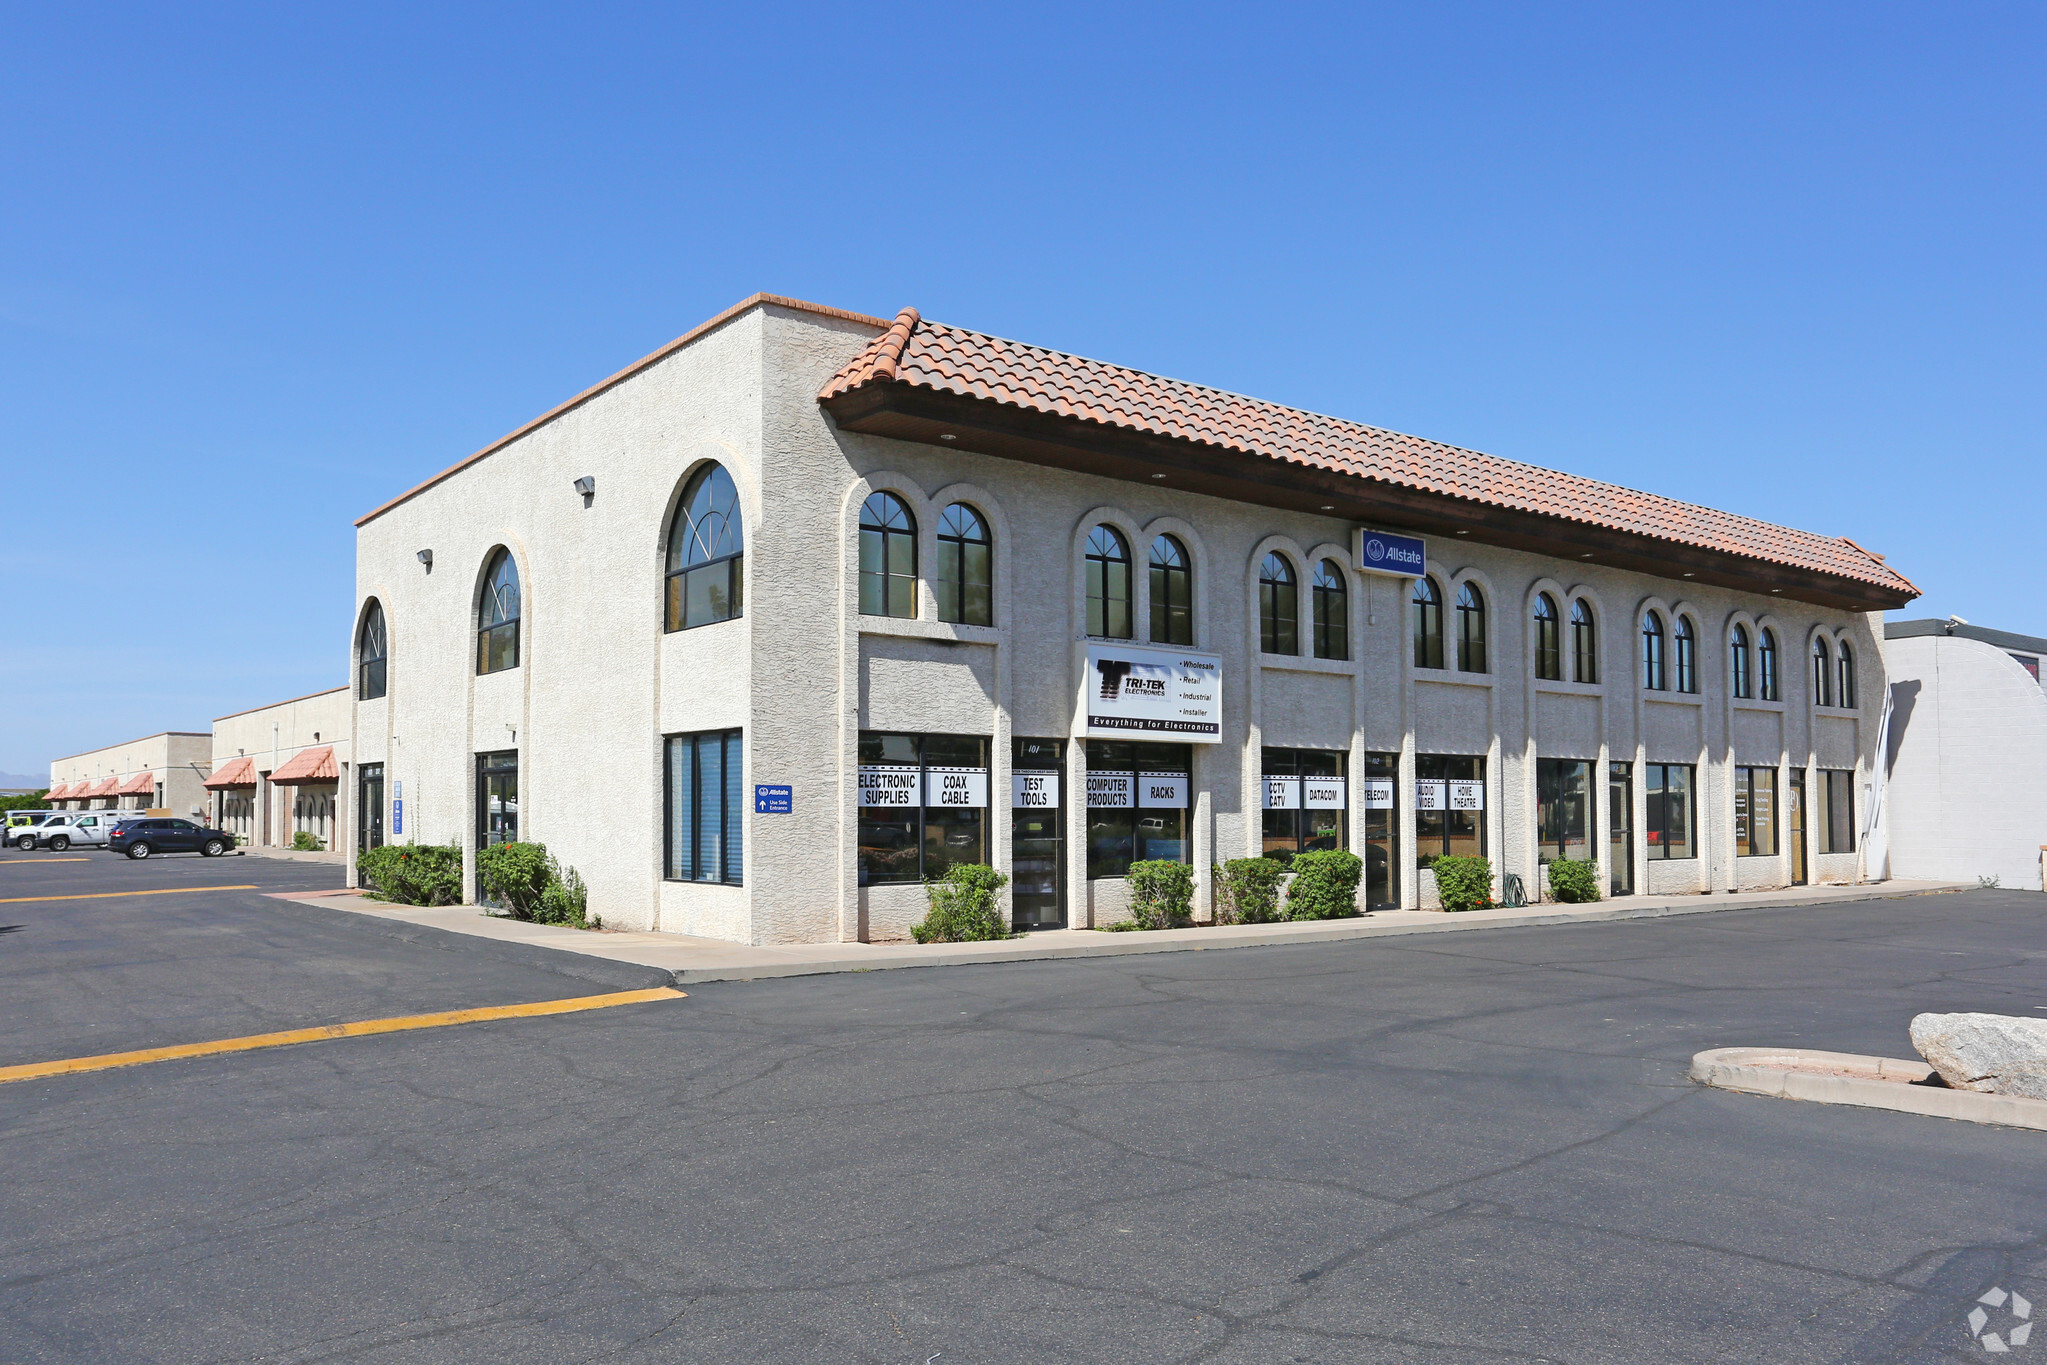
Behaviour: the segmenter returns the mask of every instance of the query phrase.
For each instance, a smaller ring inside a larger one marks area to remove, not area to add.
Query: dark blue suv
[[[196,852],[206,857],[219,857],[236,845],[233,836],[223,831],[207,828],[184,819],[143,818],[124,822],[109,835],[107,846],[110,852],[125,853],[130,859],[145,859],[154,855],[178,852]]]

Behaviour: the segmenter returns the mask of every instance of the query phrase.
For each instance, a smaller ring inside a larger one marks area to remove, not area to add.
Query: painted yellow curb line
[[[0,1068],[0,1084],[64,1074],[102,1070],[177,1059],[252,1050],[326,1040],[495,1020],[580,1012],[649,1001],[684,997],[686,993],[670,986],[593,996],[361,1021],[237,1038],[27,1064]]]
[[[235,891],[259,888],[252,884],[247,885],[184,887],[127,892],[93,893],[47,896],[0,898],[0,904],[45,901],[57,901],[184,893],[204,891]]]

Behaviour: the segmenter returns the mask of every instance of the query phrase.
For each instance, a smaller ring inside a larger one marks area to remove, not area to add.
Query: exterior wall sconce
[[[595,481],[593,476],[581,476],[574,481],[575,491],[582,496],[586,508],[590,506],[594,498]]]
[[[433,551],[429,549],[423,549],[417,552],[418,561],[430,574],[433,564]]]

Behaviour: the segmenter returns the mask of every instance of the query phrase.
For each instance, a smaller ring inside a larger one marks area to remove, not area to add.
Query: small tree
[[[1010,937],[1002,916],[998,895],[1009,879],[988,865],[973,863],[955,863],[947,869],[942,879],[925,883],[929,905],[927,916],[910,930],[917,943],[990,941]]]
[[[1133,921],[1142,929],[1165,929],[1190,925],[1192,920],[1193,877],[1190,865],[1169,860],[1140,860],[1130,864],[1127,875],[1131,898],[1130,908]]]
[[[1233,859],[1211,870],[1217,892],[1216,923],[1224,925],[1270,922],[1279,918],[1279,884],[1285,868],[1275,860],[1263,857]]]
[[[1466,911],[1488,908],[1493,904],[1491,896],[1492,869],[1489,861],[1483,858],[1445,855],[1435,858],[1431,865],[1436,881],[1440,903],[1445,911]]]
[[[1290,865],[1295,877],[1288,888],[1285,917],[1290,920],[1312,920],[1354,916],[1358,913],[1356,899],[1363,871],[1362,859],[1347,851],[1325,850],[1299,853]]]
[[[1601,899],[1596,864],[1590,860],[1558,858],[1547,863],[1550,894],[1555,901],[1562,903],[1589,903]]]

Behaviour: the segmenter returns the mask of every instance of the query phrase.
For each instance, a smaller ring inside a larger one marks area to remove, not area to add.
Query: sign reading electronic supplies
[[[1090,643],[1087,653],[1087,670],[1083,682],[1089,737],[1220,743],[1221,658],[1188,651]]]
[[[1427,572],[1425,541],[1417,538],[1361,529],[1356,532],[1356,550],[1354,561],[1358,571],[1419,578]]]

